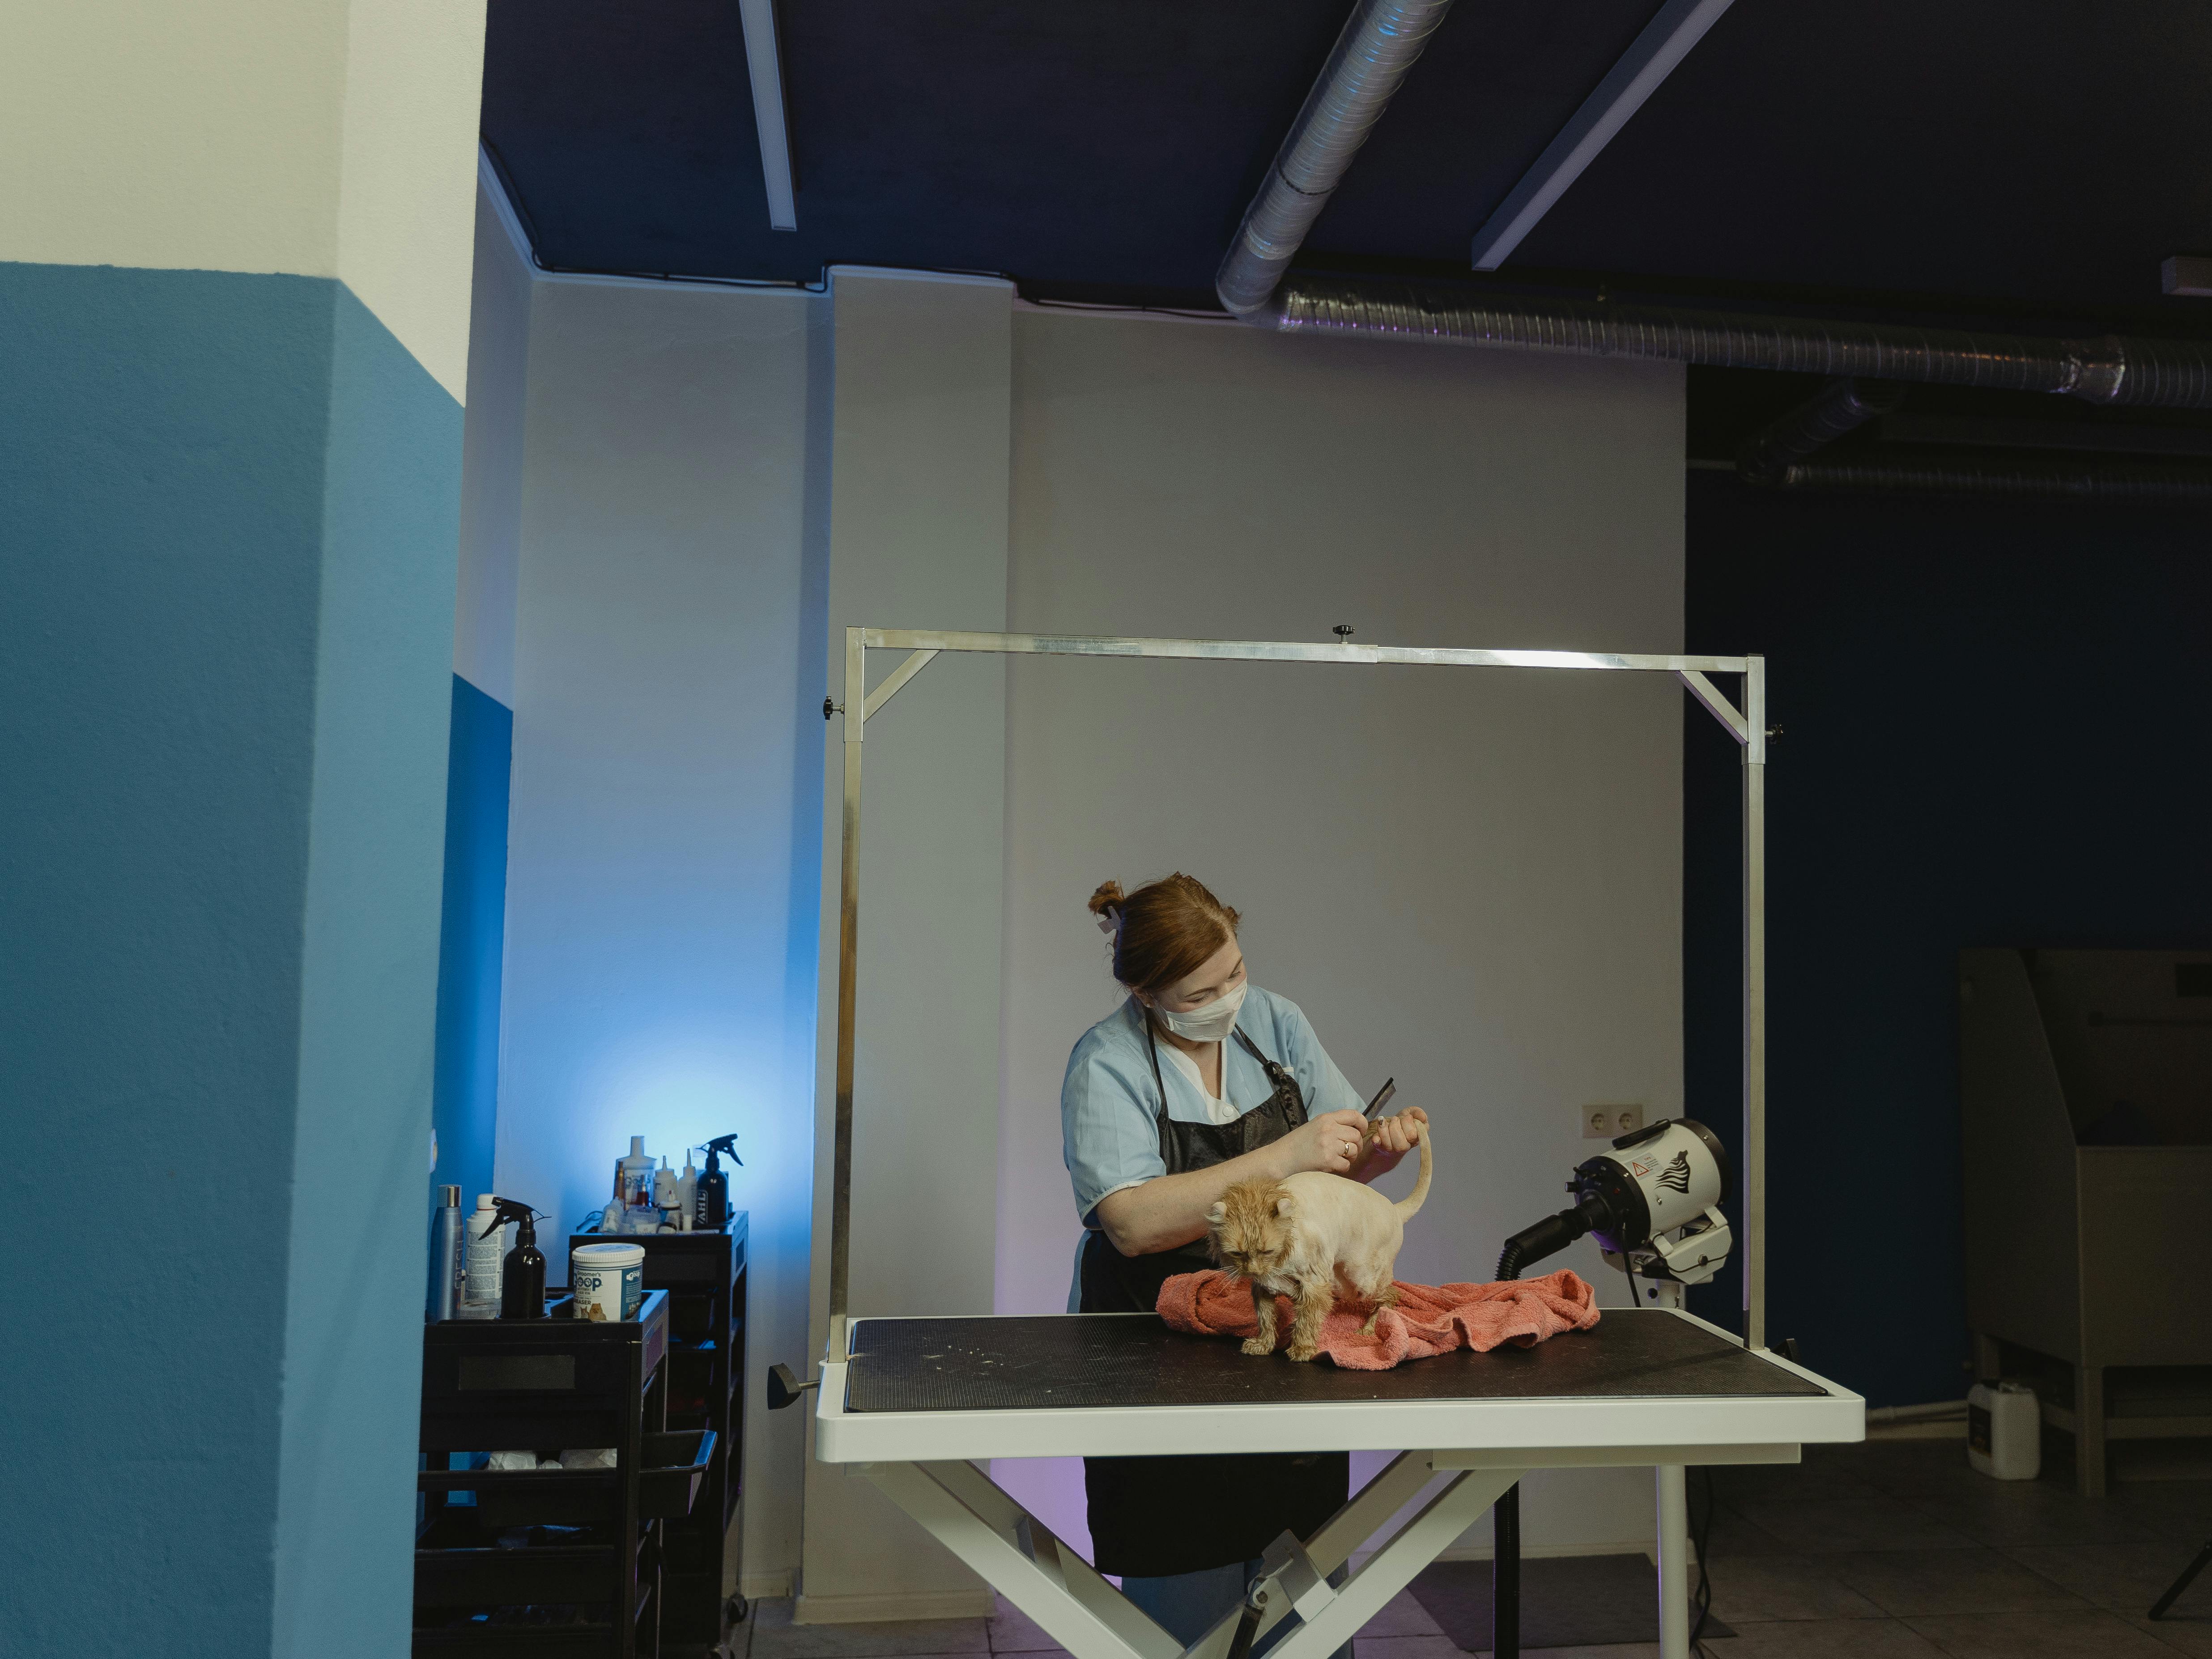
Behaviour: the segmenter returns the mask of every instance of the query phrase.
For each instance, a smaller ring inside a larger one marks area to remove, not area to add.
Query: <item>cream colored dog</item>
[[[1231,1185],[1207,1212],[1211,1253],[1223,1269],[1249,1281],[1259,1334],[1242,1345],[1246,1354],[1267,1355],[1276,1346],[1276,1295],[1291,1295],[1295,1310],[1287,1355],[1300,1363],[1316,1357],[1321,1324],[1343,1290],[1370,1310],[1362,1331],[1371,1334],[1381,1309],[1395,1302],[1395,1261],[1402,1243],[1404,1223],[1419,1212],[1429,1191],[1432,1169],[1428,1127],[1419,1127],[1419,1175],[1409,1197],[1395,1204],[1373,1188],[1334,1174],[1308,1170],[1281,1180],[1251,1180]]]

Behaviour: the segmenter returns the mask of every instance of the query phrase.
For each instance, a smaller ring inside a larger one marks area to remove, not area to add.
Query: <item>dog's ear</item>
[[[1218,1226],[1225,1220],[1225,1204],[1217,1200],[1206,1212],[1206,1218],[1210,1225]]]
[[[1277,1197],[1274,1206],[1274,1214],[1279,1218],[1288,1218],[1295,1212],[1295,1199],[1286,1191]]]

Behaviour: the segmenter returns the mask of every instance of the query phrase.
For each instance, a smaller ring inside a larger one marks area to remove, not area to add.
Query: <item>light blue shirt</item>
[[[1151,1064],[1142,1006],[1133,997],[1084,1035],[1072,1051],[1061,1092],[1065,1156],[1084,1227],[1097,1231],[1097,1206],[1105,1196],[1164,1175],[1156,1115],[1161,1092]],[[1287,1000],[1253,985],[1248,991],[1237,1025],[1265,1055],[1290,1070],[1298,1083],[1309,1117],[1346,1108],[1360,1110],[1366,1103],[1328,1055],[1304,1012]],[[1267,1103],[1273,1089],[1261,1064],[1232,1036],[1223,1044],[1223,1097],[1237,1109],[1227,1118],[1210,1104],[1192,1073],[1172,1063],[1170,1044],[1162,1041],[1160,1073],[1170,1119],[1195,1124],[1231,1121]]]

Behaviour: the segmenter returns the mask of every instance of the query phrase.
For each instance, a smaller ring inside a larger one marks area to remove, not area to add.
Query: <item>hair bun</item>
[[[1235,937],[1240,916],[1193,877],[1179,872],[1144,884],[1127,896],[1117,882],[1103,882],[1091,896],[1087,907],[1113,942],[1115,978],[1129,990],[1155,993],[1193,972]]]

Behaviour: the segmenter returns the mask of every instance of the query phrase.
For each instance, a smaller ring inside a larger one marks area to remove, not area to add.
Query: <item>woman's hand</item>
[[[1109,1194],[1097,1203],[1097,1217],[1112,1244],[1124,1255],[1132,1257],[1176,1248],[1206,1236],[1206,1211],[1231,1183],[1255,1177],[1279,1180],[1310,1170],[1366,1180],[1391,1168],[1413,1142],[1404,1120],[1413,1117],[1425,1125],[1425,1115],[1414,1109],[1376,1126],[1373,1142],[1367,1140],[1368,1124],[1361,1112],[1346,1108],[1314,1118],[1268,1145],[1224,1164],[1173,1175],[1164,1175]]]
[[[1349,1174],[1358,1161],[1365,1122],[1361,1112],[1347,1109],[1328,1113],[1307,1121],[1273,1144],[1280,1151],[1282,1176],[1308,1171],[1319,1171],[1340,1175]]]
[[[1370,1127],[1363,1156],[1356,1160],[1351,1172],[1354,1178],[1366,1182],[1392,1170],[1418,1142],[1408,1121],[1419,1123],[1425,1135],[1428,1121],[1425,1110],[1416,1106],[1378,1121]]]
[[[1279,1180],[1310,1170],[1346,1175],[1358,1158],[1365,1123],[1361,1112],[1344,1109],[1312,1120],[1266,1146],[1219,1164],[1155,1178],[1106,1195],[1097,1206],[1097,1217],[1112,1244],[1125,1256],[1135,1256],[1176,1248],[1206,1236],[1206,1212],[1231,1183],[1255,1178]]]

